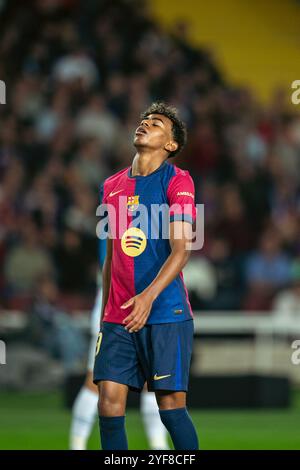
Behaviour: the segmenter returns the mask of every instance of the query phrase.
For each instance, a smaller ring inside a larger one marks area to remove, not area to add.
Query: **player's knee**
[[[165,394],[166,393],[161,394],[160,392],[156,393],[158,405],[159,405],[159,409],[164,410],[180,408],[182,408],[186,406],[186,399],[185,394],[179,392],[175,393]]]
[[[98,407],[98,411],[100,416],[123,416],[125,413],[125,405],[117,394],[105,389],[105,387],[101,388],[100,386],[99,394]]]
[[[98,401],[98,407],[99,415],[102,416],[123,416],[125,413],[124,406],[120,402],[113,400],[109,397],[100,397]]]

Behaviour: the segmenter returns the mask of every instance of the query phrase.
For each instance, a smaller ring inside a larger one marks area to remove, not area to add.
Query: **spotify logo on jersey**
[[[130,257],[134,257],[138,256],[142,254],[146,248],[147,244],[147,240],[145,235],[143,231],[139,228],[131,227],[124,233],[121,240],[121,244],[123,252]]]

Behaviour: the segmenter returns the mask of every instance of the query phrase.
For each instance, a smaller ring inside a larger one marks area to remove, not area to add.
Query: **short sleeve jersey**
[[[104,313],[103,321],[121,324],[130,311],[121,309],[122,304],[143,291],[155,278],[171,252],[169,237],[169,224],[175,221],[184,221],[193,224],[196,218],[195,197],[194,184],[189,172],[165,162],[154,172],[146,176],[132,176],[130,167],[106,179],[100,190],[101,201],[107,208],[109,230],[113,239],[113,250],[111,270],[111,283],[108,301]],[[188,320],[193,316],[182,274],[181,272],[161,293],[155,300],[147,324],[171,323]]]

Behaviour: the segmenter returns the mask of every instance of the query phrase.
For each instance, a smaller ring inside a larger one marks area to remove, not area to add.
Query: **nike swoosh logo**
[[[119,190],[115,192],[111,192],[108,197],[111,197],[123,191],[123,189]]]
[[[154,380],[160,380],[171,376],[171,374],[159,376],[156,374],[154,376]]]

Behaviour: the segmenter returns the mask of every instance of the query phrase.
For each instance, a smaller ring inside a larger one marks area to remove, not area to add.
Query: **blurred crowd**
[[[194,253],[186,270],[186,277],[194,310],[240,310],[258,311],[271,309],[277,294],[300,285],[300,198],[300,115],[287,105],[285,93],[278,88],[270,105],[262,106],[248,88],[233,86],[226,81],[211,51],[190,45],[188,24],[180,22],[168,33],[154,21],[147,3],[141,0],[52,0],[24,2],[2,0],[0,4],[0,79],[6,81],[7,104],[0,107],[0,307],[12,308],[25,305],[36,291],[37,282],[44,276],[52,276],[66,305],[76,309],[91,305],[95,293],[98,264],[96,229],[99,185],[105,177],[129,165],[134,154],[132,139],[141,112],[154,100],[161,99],[178,107],[188,127],[188,145],[174,163],[190,171],[195,181],[197,202],[205,204],[205,242],[203,250]]]

